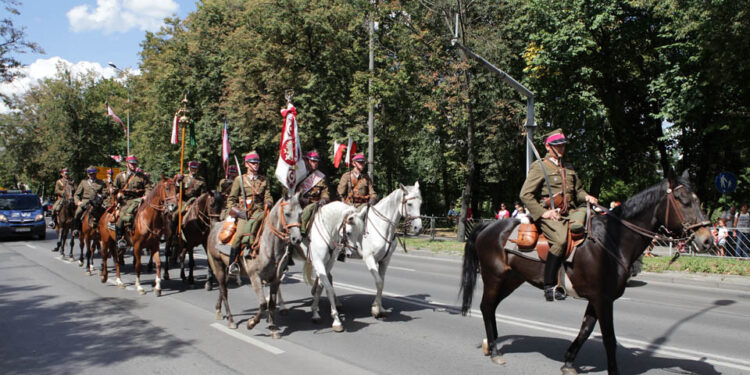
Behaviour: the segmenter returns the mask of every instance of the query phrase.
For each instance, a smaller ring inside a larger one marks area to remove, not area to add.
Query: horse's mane
[[[354,207],[338,201],[335,201],[323,206],[319,209],[320,213],[320,217],[323,223],[330,221],[330,218],[336,214],[347,215],[356,212],[356,210]]]
[[[638,193],[630,198],[623,204],[611,210],[612,213],[624,219],[632,218],[646,209],[651,208],[659,202],[665,193],[669,183],[667,179]],[[691,185],[688,179],[683,177],[676,178],[677,185],[682,185],[691,190]]]

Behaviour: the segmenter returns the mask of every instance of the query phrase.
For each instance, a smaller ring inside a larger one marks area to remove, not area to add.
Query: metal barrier
[[[711,230],[714,236],[714,248],[704,253],[699,253],[696,249],[693,243],[686,243],[683,241],[653,241],[651,245],[646,251],[647,254],[664,255],[672,256],[676,251],[688,255],[718,257],[732,257],[746,259],[750,259],[750,230],[743,228],[739,231],[738,228],[727,228],[728,234],[720,244],[717,227],[713,227]]]

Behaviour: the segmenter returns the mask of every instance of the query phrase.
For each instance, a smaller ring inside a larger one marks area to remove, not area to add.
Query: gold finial
[[[287,103],[291,103],[293,99],[294,93],[293,89],[288,89],[286,90],[285,91],[285,97],[287,101]]]
[[[189,123],[190,119],[189,119],[188,115],[190,111],[187,106],[189,102],[187,98],[187,93],[186,93],[181,101],[180,108],[178,111],[179,119],[180,124],[185,124]]]

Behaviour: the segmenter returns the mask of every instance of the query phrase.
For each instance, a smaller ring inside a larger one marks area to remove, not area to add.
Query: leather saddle
[[[520,223],[518,230],[518,237],[509,241],[515,242],[521,252],[527,252],[536,250],[541,260],[545,262],[550,248],[548,240],[535,223],[528,223],[530,224]],[[585,231],[577,232],[571,232],[570,227],[568,223],[568,233],[565,254],[564,258],[568,258],[574,249],[584,241],[585,237]]]

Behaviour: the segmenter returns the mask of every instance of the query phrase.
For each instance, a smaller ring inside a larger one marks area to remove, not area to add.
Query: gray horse
[[[247,322],[247,328],[252,329],[260,320],[263,313],[268,309],[268,317],[269,329],[273,338],[280,338],[280,334],[275,322],[276,300],[282,275],[287,265],[288,257],[287,249],[296,248],[302,240],[300,229],[301,210],[298,193],[290,198],[279,199],[267,215],[262,225],[263,229],[260,240],[258,253],[252,258],[248,257],[249,251],[245,251],[240,263],[242,272],[250,279],[253,288],[258,298],[259,306],[258,313]],[[216,320],[222,319],[221,306],[223,301],[229,328],[235,329],[237,325],[234,321],[228,302],[228,289],[229,275],[226,268],[229,263],[229,257],[219,251],[219,244],[218,235],[222,227],[222,222],[213,224],[208,240],[208,262],[219,284],[220,295],[216,305]],[[269,299],[267,303],[263,288],[263,281],[270,286]]]

